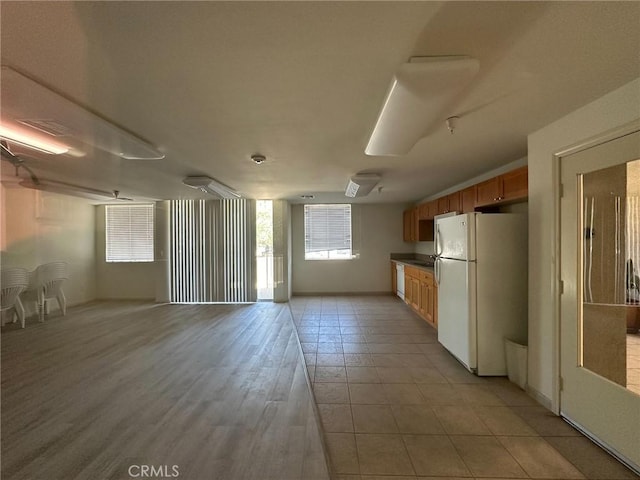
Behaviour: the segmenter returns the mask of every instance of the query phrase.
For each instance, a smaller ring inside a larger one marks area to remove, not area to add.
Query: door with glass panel
[[[594,438],[634,468],[640,468],[640,333],[640,185],[640,132],[635,132],[561,159],[561,179],[563,190],[561,201],[561,276],[563,284],[561,299],[560,341],[561,382],[560,405],[562,415]]]

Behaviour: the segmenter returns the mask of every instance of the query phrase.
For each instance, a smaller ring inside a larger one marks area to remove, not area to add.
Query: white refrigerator
[[[437,249],[436,253],[435,274],[438,287],[438,341],[468,369],[478,375],[506,375],[504,337],[520,343],[527,343],[527,261],[528,241],[526,216],[519,214],[484,214],[475,212],[440,219],[436,224]]]

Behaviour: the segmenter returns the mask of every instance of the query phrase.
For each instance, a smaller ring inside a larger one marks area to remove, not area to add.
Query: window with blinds
[[[304,212],[305,242],[305,260],[311,260],[352,259],[352,235],[351,204],[323,204],[319,205],[305,205]]]
[[[154,258],[154,205],[110,205],[106,206],[105,224],[106,238],[106,262],[152,262]]]

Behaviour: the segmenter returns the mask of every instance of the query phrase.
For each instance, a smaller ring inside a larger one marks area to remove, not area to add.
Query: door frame
[[[553,303],[553,355],[552,359],[553,373],[553,394],[551,400],[551,411],[560,416],[561,400],[560,396],[561,390],[561,372],[560,357],[561,341],[560,330],[561,308],[561,266],[561,203],[562,191],[560,170],[562,158],[600,145],[640,130],[640,119],[638,119],[558,149],[553,153],[552,166],[553,208],[553,215],[554,221],[552,242],[554,254],[553,276],[551,284]]]

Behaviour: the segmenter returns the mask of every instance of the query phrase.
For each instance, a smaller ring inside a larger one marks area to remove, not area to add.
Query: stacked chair
[[[2,318],[1,324],[4,325],[4,321],[7,315],[11,314],[10,320],[15,323],[19,318],[23,329],[25,325],[25,311],[21,301],[20,296],[27,288],[29,283],[29,274],[25,269],[19,268],[8,268],[1,271],[0,288],[1,292],[0,299],[0,314]]]
[[[64,262],[53,262],[38,266],[34,272],[31,272],[27,288],[21,295],[21,299],[26,302],[33,302],[39,315],[39,321],[43,322],[46,313],[48,315],[48,309],[47,300],[56,300],[63,315],[66,315],[66,299],[61,286],[68,277],[67,270],[67,264]]]

